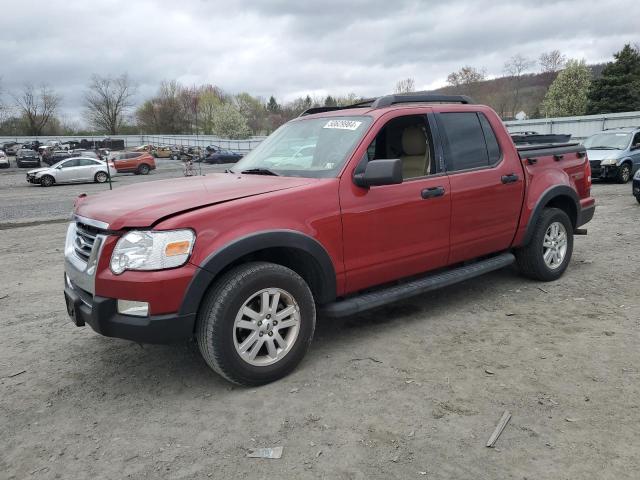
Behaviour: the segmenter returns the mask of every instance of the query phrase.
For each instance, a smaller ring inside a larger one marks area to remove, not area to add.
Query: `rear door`
[[[91,159],[85,158],[78,159],[79,163],[79,167],[76,169],[77,173],[76,177],[74,181],[82,182],[86,182],[93,181],[96,172],[97,172],[99,164],[97,161]]]
[[[73,182],[78,174],[77,170],[79,169],[79,158],[72,158],[67,160],[57,167],[58,171],[56,178],[56,182],[59,183]]]
[[[450,252],[449,263],[452,264],[509,248],[514,238],[522,205],[524,190],[523,172],[517,153],[511,144],[500,144],[495,133],[500,128],[504,128],[495,116],[488,117],[482,112],[443,111],[436,115],[443,146],[446,168],[451,190],[451,211]]]

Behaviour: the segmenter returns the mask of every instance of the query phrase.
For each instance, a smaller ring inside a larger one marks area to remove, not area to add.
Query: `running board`
[[[342,317],[351,315],[423,293],[457,283],[496,270],[506,267],[514,262],[516,257],[511,253],[504,253],[499,255],[437,274],[430,275],[405,283],[366,293],[322,306],[321,313],[328,317]]]

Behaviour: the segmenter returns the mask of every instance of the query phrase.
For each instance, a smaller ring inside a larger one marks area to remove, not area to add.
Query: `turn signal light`
[[[187,241],[178,241],[176,242],[172,242],[166,245],[165,250],[165,256],[174,256],[188,254],[190,248],[191,242]]]

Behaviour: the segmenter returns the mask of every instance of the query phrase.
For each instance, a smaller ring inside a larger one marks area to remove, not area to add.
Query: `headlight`
[[[113,273],[120,274],[127,270],[159,270],[178,267],[186,263],[192,250],[195,239],[195,233],[191,230],[175,230],[173,231],[130,231],[119,239],[112,254],[110,266]]]
[[[601,161],[601,165],[616,165],[617,163],[617,159],[613,158],[609,159],[605,159]]]

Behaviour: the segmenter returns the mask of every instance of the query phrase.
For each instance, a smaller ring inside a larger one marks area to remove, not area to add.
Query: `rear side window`
[[[456,171],[482,167],[486,167],[490,164],[488,149],[484,131],[478,115],[474,112],[457,112],[453,113],[439,113],[439,122],[444,133],[445,158],[448,171]]]
[[[83,159],[79,159],[79,166],[93,166],[97,164],[98,163],[92,160],[88,159],[81,158]]]
[[[500,160],[501,154],[500,148],[495,135],[494,131],[485,115],[482,113],[478,113],[478,114],[486,142],[489,159],[489,164],[494,165]]]

